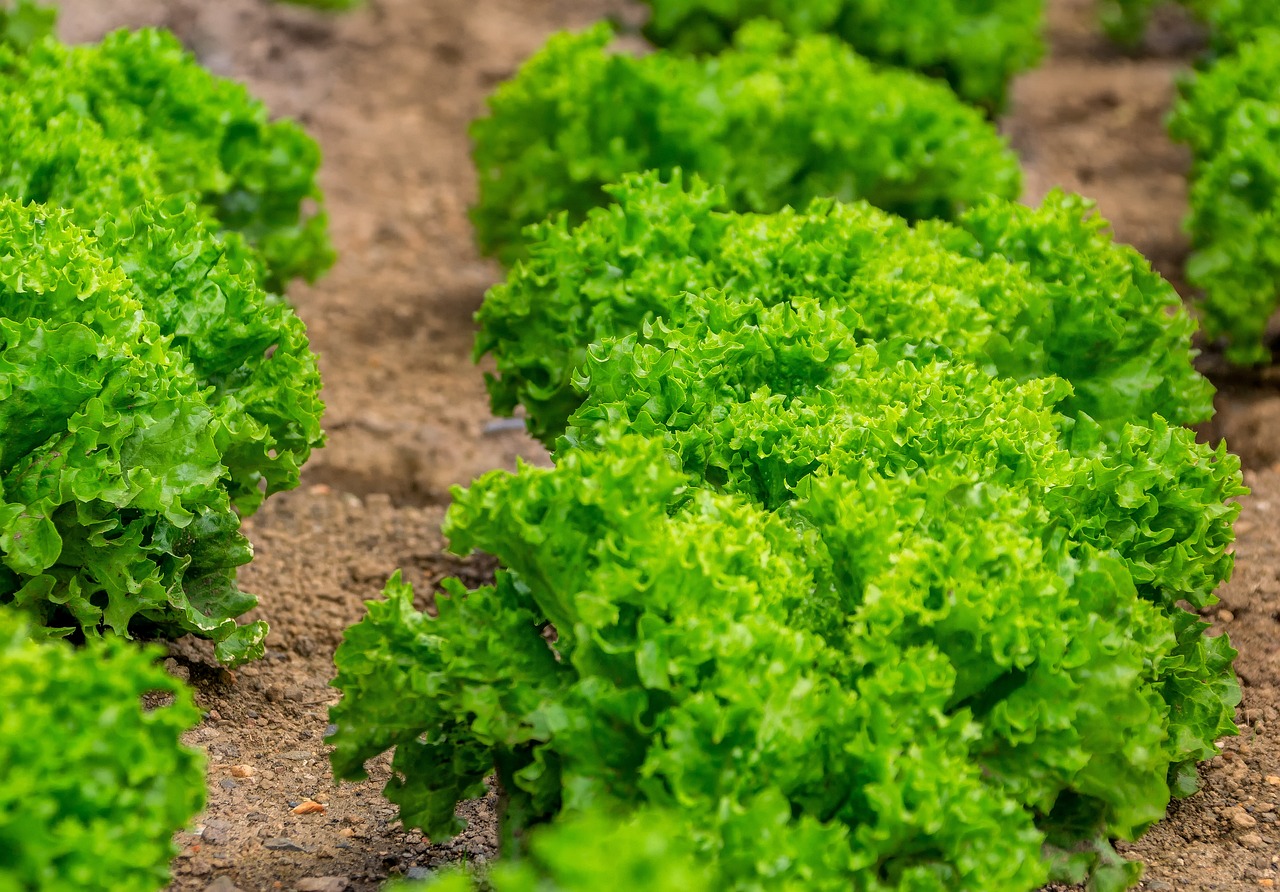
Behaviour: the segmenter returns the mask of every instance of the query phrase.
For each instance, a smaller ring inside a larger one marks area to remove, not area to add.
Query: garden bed
[[[308,465],[301,490],[276,497],[246,525],[258,557],[242,574],[243,587],[262,595],[261,615],[273,626],[265,659],[232,674],[217,668],[207,648],[185,641],[173,646],[172,670],[191,679],[208,717],[189,739],[209,753],[209,808],[180,841],[173,888],[178,890],[375,889],[388,877],[493,855],[493,797],[467,806],[473,827],[452,843],[437,847],[400,827],[380,792],[385,765],[365,784],[333,787],[324,747],[333,653],[342,633],[398,566],[421,592],[448,574],[477,584],[492,567],[443,555],[438,529],[449,486],[521,457],[545,462],[545,452],[516,428],[489,417],[481,374],[470,364],[471,315],[500,270],[477,256],[465,212],[474,192],[465,128],[488,92],[555,29],[583,26],[608,14],[636,17],[624,0],[473,0],[467,3],[375,0],[356,13],[334,18],[251,0],[112,0],[63,0],[62,33],[69,41],[93,40],[112,26],[169,26],[217,73],[242,79],[277,112],[301,119],[326,150],[324,175],[340,262],[320,285],[291,292],[322,359],[330,445]],[[1220,379],[1219,418],[1205,436],[1223,436],[1244,459],[1252,492],[1239,522],[1238,572],[1211,616],[1241,649],[1242,735],[1204,769],[1205,785],[1133,850],[1148,864],[1146,889],[1258,889],[1280,883],[1280,699],[1280,655],[1280,523],[1280,392],[1265,374]],[[1176,284],[1187,245],[1179,227],[1185,208],[1187,155],[1164,137],[1162,119],[1172,99],[1172,80],[1200,44],[1197,31],[1175,16],[1159,21],[1141,58],[1127,59],[1097,36],[1088,0],[1051,2],[1052,55],[1043,67],[1020,80],[1006,128],[1027,169],[1028,199],[1059,185],[1096,198],[1121,239],[1136,245]],[[292,813],[307,798],[327,805],[324,811]]]

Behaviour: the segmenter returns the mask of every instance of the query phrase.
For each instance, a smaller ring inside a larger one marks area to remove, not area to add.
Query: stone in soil
[[[299,880],[295,888],[296,892],[346,892],[350,884],[348,878],[336,877],[311,877]]]

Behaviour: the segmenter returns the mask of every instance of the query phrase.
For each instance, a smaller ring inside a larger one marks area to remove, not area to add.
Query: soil
[[[486,859],[494,854],[493,796],[462,807],[472,829],[439,847],[402,828],[379,793],[388,765],[374,762],[369,783],[334,786],[324,747],[334,647],[398,566],[427,598],[444,576],[459,575],[475,585],[493,570],[488,561],[445,556],[438,529],[449,488],[487,470],[547,458],[536,442],[488,414],[481,372],[470,363],[471,315],[501,271],[476,254],[465,212],[474,188],[465,127],[482,109],[484,96],[553,32],[611,15],[637,20],[631,0],[369,0],[364,9],[336,17],[255,0],[62,0],[64,39],[86,42],[118,26],[168,26],[216,72],[245,81],[277,114],[300,118],[325,149],[324,184],[341,261],[314,287],[295,287],[290,297],[307,323],[325,375],[330,444],[309,464],[300,490],[275,497],[246,526],[258,552],[242,583],[263,598],[257,614],[273,626],[266,659],[234,673],[219,669],[201,642],[174,643],[170,670],[191,680],[207,717],[189,739],[209,756],[209,805],[190,831],[179,834],[173,891],[366,890],[398,874],[421,875],[445,862]],[[1280,564],[1280,391],[1277,372],[1218,374],[1223,365],[1209,352],[1204,365],[1221,386],[1219,418],[1202,433],[1242,454],[1253,495],[1244,501],[1235,576],[1208,617],[1240,647],[1241,735],[1203,769],[1204,787],[1129,851],[1149,865],[1143,889],[1252,890],[1280,884]],[[1162,132],[1176,74],[1187,67],[1204,38],[1184,17],[1163,13],[1137,56],[1125,56],[1097,35],[1090,0],[1050,0],[1051,54],[1043,67],[1019,80],[1004,128],[1026,163],[1028,201],[1058,186],[1095,197],[1120,238],[1138,247],[1181,288],[1188,155]],[[306,815],[292,810],[307,798],[326,806]]]

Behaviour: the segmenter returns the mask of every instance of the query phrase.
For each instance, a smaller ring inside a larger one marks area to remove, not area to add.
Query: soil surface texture
[[[501,270],[477,255],[465,211],[475,192],[466,125],[482,111],[484,97],[554,31],[612,16],[638,22],[643,14],[627,0],[370,0],[359,11],[334,17],[257,0],[61,0],[64,39],[92,41],[114,27],[168,26],[216,73],[242,80],[279,115],[297,117],[321,143],[327,160],[322,175],[340,261],[316,287],[295,286],[289,296],[309,326],[326,381],[328,447],[312,459],[300,490],[275,497],[245,525],[258,554],[241,578],[272,627],[266,659],[233,673],[217,668],[207,647],[188,640],[172,644],[169,670],[191,681],[208,718],[189,736],[209,757],[209,807],[179,839],[172,889],[182,892],[371,892],[396,875],[423,876],[446,862],[486,860],[495,853],[494,795],[461,808],[471,829],[443,846],[403,829],[380,792],[387,761],[372,763],[370,782],[334,786],[325,747],[334,648],[396,567],[428,598],[440,579],[456,574],[475,586],[492,574],[491,561],[447,556],[438,530],[450,487],[521,458],[546,463],[546,453],[517,427],[490,417],[481,371],[471,364],[472,315]],[[1203,769],[1204,787],[1129,851],[1149,865],[1141,888],[1155,890],[1255,890],[1280,885],[1280,386],[1280,370],[1228,374],[1210,350],[1204,366],[1221,388],[1218,419],[1203,432],[1243,456],[1251,489],[1239,523],[1237,574],[1208,615],[1240,648],[1241,735]],[[1204,36],[1178,14],[1161,14],[1140,53],[1125,56],[1098,35],[1091,0],[1050,0],[1050,58],[1016,84],[1012,112],[1001,124],[1025,162],[1028,201],[1058,186],[1094,197],[1121,239],[1138,247],[1181,288],[1188,155],[1163,134],[1176,76],[1193,61]]]

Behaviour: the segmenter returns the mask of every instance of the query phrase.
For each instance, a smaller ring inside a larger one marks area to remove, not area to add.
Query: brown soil
[[[325,373],[330,445],[312,461],[301,491],[277,496],[247,526],[258,556],[242,576],[245,588],[260,593],[272,631],[267,658],[234,674],[214,668],[208,650],[191,641],[174,644],[171,670],[190,678],[209,717],[190,737],[210,756],[209,806],[190,832],[180,834],[173,890],[375,890],[386,877],[493,854],[493,802],[465,806],[474,828],[448,845],[434,846],[401,828],[379,792],[386,762],[372,765],[372,782],[334,787],[324,747],[334,647],[396,566],[426,593],[446,574],[481,579],[492,567],[443,555],[438,527],[449,486],[522,457],[546,461],[538,445],[488,416],[481,374],[470,364],[471,315],[500,271],[476,255],[464,211],[474,190],[465,129],[488,91],[556,29],[580,26],[609,14],[637,15],[625,0],[372,0],[358,12],[335,18],[256,0],[62,0],[64,38],[88,41],[116,26],[162,25],[171,28],[217,72],[243,80],[279,114],[300,118],[323,145],[327,160],[323,176],[341,260],[325,281],[290,295],[309,327]],[[1132,851],[1149,864],[1145,889],[1264,889],[1279,883],[1280,663],[1273,646],[1280,634],[1279,524],[1280,396],[1265,373],[1223,380],[1220,418],[1209,431],[1246,457],[1252,489],[1239,526],[1238,572],[1212,617],[1241,648],[1242,735],[1204,769],[1205,791],[1180,805]],[[1121,238],[1138,246],[1177,283],[1187,247],[1181,232],[1188,156],[1163,136],[1162,119],[1173,94],[1172,82],[1202,38],[1176,14],[1161,17],[1140,57],[1126,58],[1095,35],[1090,0],[1051,2],[1052,57],[1018,84],[1006,130],[1026,162],[1028,199],[1059,185],[1095,197]],[[294,816],[292,808],[307,797],[327,805],[325,812]]]

